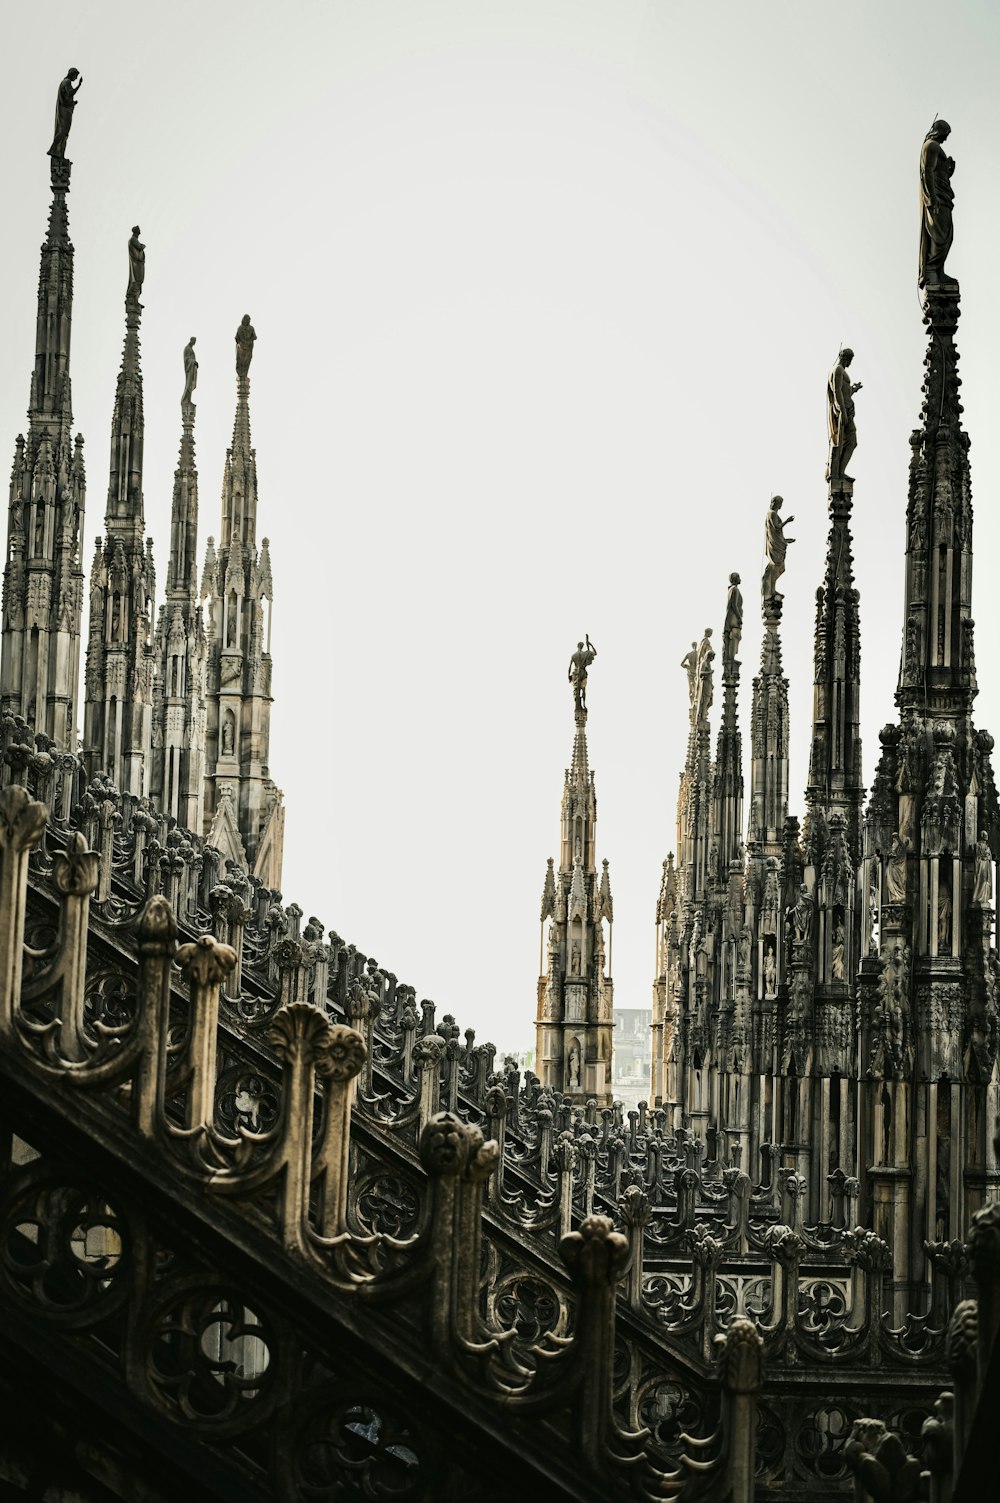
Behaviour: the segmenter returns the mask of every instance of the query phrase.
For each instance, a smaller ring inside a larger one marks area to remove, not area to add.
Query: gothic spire
[[[249,371],[256,334],[248,315],[244,315],[236,334],[237,357],[237,399],[232,444],[227,453],[223,485],[223,509],[220,541],[221,547],[236,541],[251,548],[255,543],[257,492],[256,456],[251,440],[249,405]]]
[[[717,738],[712,797],[712,844],[716,853],[716,878],[726,881],[731,861],[738,860],[742,842],[743,796],[742,742],[738,722],[738,694],[740,667],[738,655],[742,632],[743,606],[739,574],[733,572],[729,579],[723,637],[722,685],[723,689],[722,714]]]
[[[174,476],[171,516],[171,548],[166,589],[166,598],[182,598],[196,603],[198,596],[197,567],[198,483],[195,453],[194,432],[196,406],[192,398],[197,379],[198,363],[194,353],[195,335],[184,349],[185,385],[181,400],[182,429],[179,457]]]
[[[139,337],[142,309],[139,299],[145,272],[145,250],[139,239],[139,227],[134,225],[129,243],[129,277],[125,300],[125,338],[117,382],[111,432],[110,469],[105,524],[108,535],[141,538],[144,531],[144,505],[142,485],[144,429],[143,393]]]
[[[90,585],[90,613],[84,717],[84,751],[91,776],[103,770],[121,790],[140,796],[149,792],[151,771],[153,675],[151,635],[155,581],[151,541],[145,537],[143,490],[143,397],[139,337],[142,309],[140,300],[145,272],[145,250],[135,225],[128,243],[128,278],[125,295],[125,338],[117,382],[111,430],[109,479],[104,539],[96,538]]]
[[[37,308],[35,357],[30,386],[27,439],[18,436],[11,479],[7,558],[4,573],[2,647],[0,654],[0,711],[25,717],[39,731],[65,747],[74,747],[83,584],[80,550],[85,494],[82,436],[72,437],[70,358],[73,288],[73,247],[69,237],[67,202],[72,164],[64,154],[80,82],[77,70],[71,68],[58,89],[55,135],[49,153],[52,198],[46,236],[41,248]]]
[[[787,545],[795,540],[785,536],[784,529],[794,518],[780,516],[781,496],[771,499],[766,519],[765,548],[767,561],[762,579],[762,613],[764,629],[759,674],[754,678],[751,718],[751,798],[749,837],[763,856],[781,856],[784,823],[788,812],[789,751],[788,682],[782,671],[780,630],[783,596],[777,592],[777,582],[784,570]]]
[[[194,427],[196,410],[193,398],[198,368],[193,335],[184,350],[185,384],[181,399],[181,437],[179,458],[174,477],[171,524],[171,549],[165,603],[160,610],[154,645],[156,672],[154,689],[152,793],[161,807],[187,828],[201,832],[204,818],[207,642],[198,594],[197,569],[198,478],[195,458]]]
[[[283,803],[268,770],[271,695],[270,614],[273,587],[267,539],[256,548],[257,481],[255,452],[251,444],[249,409],[249,369],[257,336],[246,314],[236,333],[237,400],[232,446],[227,452],[222,491],[222,522],[218,549],[209,538],[201,594],[210,601],[205,780],[205,826],[211,842],[274,889],[280,885],[283,836]]]
[[[583,1100],[595,1096],[603,1106],[610,1102],[613,981],[606,970],[604,923],[613,924],[613,905],[606,861],[599,878],[596,867],[596,797],[593,772],[589,769],[586,738],[588,671],[597,653],[587,636],[570,658],[569,679],[573,687],[575,731],[570,768],[566,769],[562,801],[560,856],[557,874],[548,869],[541,906],[542,925],[549,919],[548,964],[538,978],[537,1069],[544,1084]]]
[[[863,798],[860,728],[860,643],[859,594],[854,585],[851,524],[854,482],[845,469],[856,446],[853,397],[861,383],[851,383],[848,374],[854,351],[842,349],[828,382],[830,456],[827,470],[830,520],[824,581],[817,591],[814,661],[814,704],[807,801],[811,822],[818,816],[825,826],[836,811],[843,815],[852,864],[858,865],[861,846],[861,809]]]

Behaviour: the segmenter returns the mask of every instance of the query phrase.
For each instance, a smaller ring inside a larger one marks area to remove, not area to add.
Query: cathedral
[[[568,661],[574,727],[557,850],[543,881],[534,1071],[523,1069],[280,892],[284,807],[269,762],[271,558],[261,536],[249,399],[256,330],[246,314],[235,335],[236,407],[218,524],[199,575],[195,338],[188,338],[163,600],[144,518],[141,329],[145,250],[136,225],[123,255],[125,334],[114,402],[105,522],[86,575],[80,550],[86,491],[82,436],[73,433],[70,357],[74,289],[67,150],[80,81],[72,68],[58,88],[27,432],[15,440],[3,586],[0,751],[0,1499],[71,1503],[195,1500],[406,1500],[410,1503],[674,1499],[720,1503],[850,1497],[869,1503],[983,1498],[990,1418],[1000,1401],[1000,1006],[994,899],[1000,820],[988,732],[975,727],[971,474],[957,376],[960,287],[945,265],[952,245],[950,127],[937,119],[920,148],[919,299],[927,337],[920,419],[911,436],[899,684],[867,791],[859,736],[861,604],[853,573],[854,354],[842,348],[828,380],[828,549],[816,597],[812,745],[802,821],[789,811],[789,685],[782,666],[782,580],[793,518],[779,495],[765,511],[761,662],[751,684],[749,763],[738,730],[744,576],[731,573],[718,637],[708,628],[685,655],[689,726],[674,840],[656,900],[650,1099],[627,1111],[613,1090],[612,885],[598,846],[586,692],[597,649],[585,636]]]

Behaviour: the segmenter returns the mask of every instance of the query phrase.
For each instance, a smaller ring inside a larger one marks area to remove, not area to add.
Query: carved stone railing
[[[375,1351],[399,1355],[393,1382],[416,1385],[494,1442],[517,1415],[520,1441],[505,1463],[513,1486],[548,1478],[554,1496],[604,1496],[626,1484],[632,1497],[655,1499],[711,1477],[734,1499],[750,1499],[745,1463],[750,1396],[741,1362],[724,1365],[722,1419],[665,1455],[645,1428],[623,1425],[616,1391],[617,1313],[616,1289],[630,1246],[606,1217],[588,1216],[572,1231],[565,1188],[560,1283],[573,1305],[570,1328],[526,1345],[481,1303],[484,1191],[496,1168],[500,1146],[441,1102],[458,1105],[441,1074],[451,1039],[426,1032],[412,1051],[415,1079],[409,1103],[387,1115],[372,1078],[369,1132],[353,1149],[352,1104],[373,1038],[365,1004],[353,994],[357,1030],[304,999],[301,977],[252,1024],[235,1031],[222,1020],[224,989],[238,962],[235,949],[208,933],[180,945],[172,904],[159,892],[146,899],[135,923],[134,964],[120,963],[124,993],[89,986],[88,947],[126,937],[118,917],[107,917],[106,857],[72,830],[33,885],[34,900],[57,907],[55,941],[29,950],[30,976],[18,974],[28,907],[28,852],[43,830],[44,812],[18,784],[0,791],[0,888],[9,914],[0,997],[0,1111],[12,1132],[3,1169],[0,1294],[18,1340],[38,1325],[53,1362],[87,1375],[93,1333],[117,1355],[100,1382],[201,1439],[227,1443],[227,1462],[239,1472],[252,1436],[271,1435],[274,1457],[301,1456],[304,1441],[280,1395],[292,1371],[325,1374],[296,1394],[295,1415],[331,1405],[339,1341],[366,1331]],[[388,1141],[404,1159],[413,1143],[419,1154],[417,1224],[403,1236],[373,1229],[353,1161]],[[327,1321],[329,1351],[305,1313],[310,1305]],[[577,1146],[567,1131],[561,1174],[571,1174]],[[254,1098],[245,1073],[255,1068],[267,1083]],[[275,1473],[274,1488],[284,1496],[308,1496],[292,1489]],[[260,1104],[270,1088],[279,1104],[263,1117]],[[139,1207],[155,1206],[155,1235]],[[438,1444],[428,1420],[427,1456]]]
[[[608,1217],[629,1235],[630,1251],[618,1311],[616,1416],[623,1429],[651,1428],[661,1468],[682,1466],[684,1431],[711,1432],[715,1340],[739,1317],[751,1320],[769,1356],[767,1386],[786,1435],[795,1436],[823,1406],[822,1374],[831,1368],[872,1372],[887,1420],[903,1400],[929,1411],[943,1375],[946,1314],[966,1286],[967,1273],[948,1249],[929,1249],[932,1295],[928,1307],[894,1329],[881,1305],[887,1253],[852,1227],[857,1183],[840,1172],[830,1177],[830,1218],[821,1228],[802,1225],[802,1177],[766,1144],[758,1184],[737,1166],[705,1162],[705,1145],[682,1126],[668,1132],[664,1112],[578,1109],[506,1064],[495,1074],[493,1054],[386,970],[222,860],[209,846],[100,782],[86,789],[74,761],[60,772],[48,750],[35,753],[23,748],[0,774],[22,787],[49,786],[66,812],[50,819],[27,865],[40,925],[74,896],[88,914],[90,957],[82,1017],[53,1015],[66,980],[52,975],[52,958],[29,958],[22,994],[26,1021],[18,1042],[70,1078],[101,1066],[101,1090],[134,1101],[145,1125],[157,1109],[169,1125],[169,1154],[211,1184],[214,1203],[266,1225],[291,1256],[317,1261],[337,1286],[384,1288],[405,1278],[408,1252],[394,1245],[429,1235],[431,1210],[420,1161],[421,1133],[441,1109],[499,1143],[494,1172],[485,1178],[479,1301],[501,1333],[533,1324],[557,1338],[572,1329],[575,1295],[558,1246],[591,1215]],[[290,1090],[311,1099],[316,1132],[343,1107],[318,1061],[303,1063],[307,1044],[281,1033],[296,1006],[360,1035],[363,1061],[351,1082],[351,1161],[326,1137],[322,1172],[309,1154],[307,1223],[301,1214],[306,1155],[281,1133]],[[128,1005],[118,1009],[114,989],[139,961],[153,975],[155,945],[174,942],[145,933],[138,953],[134,927],[168,893],[175,901],[184,972],[163,960],[159,1025],[164,1039],[155,1070],[135,1044]],[[92,895],[60,892],[58,872],[79,861],[84,830],[96,844],[97,875]],[[808,1486],[835,1475],[811,1456],[832,1434],[827,1419],[813,1441],[789,1441]],[[512,1350],[520,1363],[539,1364],[516,1336],[482,1359],[502,1376]],[[220,970],[218,982],[197,982],[199,963]],[[196,995],[200,1025],[189,1030],[189,1004]],[[695,1417],[659,1422],[669,1387],[668,1413]],[[782,1262],[777,1229],[791,1233]],[[669,1376],[653,1378],[667,1352]]]

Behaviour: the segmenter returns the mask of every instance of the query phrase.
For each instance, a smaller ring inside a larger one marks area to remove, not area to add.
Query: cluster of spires
[[[196,365],[193,336],[185,350],[180,452],[174,480],[166,596],[154,628],[155,576],[152,541],[146,533],[143,493],[144,411],[140,340],[146,250],[134,225],[128,247],[124,342],[112,420],[109,482],[103,536],[97,538],[90,575],[82,753],[89,776],[105,775],[123,793],[154,800],[178,825],[210,840],[227,858],[276,889],[280,884],[283,832],[283,802],[268,770],[271,675],[269,616],[273,591],[268,542],[256,543],[257,483],[249,413],[249,368],[256,336],[247,314],[236,334],[237,400],[232,443],[226,458],[219,546],[210,537],[200,591],[197,580],[198,480],[194,441]],[[0,713],[22,717],[56,746],[75,751],[84,581],[81,545],[86,486],[81,435],[72,438],[70,363],[74,252],[69,236],[67,204],[72,164],[64,155],[82,78],[71,68],[58,89],[54,138],[49,151],[52,200],[40,268],[35,364],[31,385],[27,436],[17,438],[11,484],[7,560],[4,575]]]
[[[830,1183],[846,1174],[860,1182],[859,1214],[892,1249],[895,1312],[901,1313],[929,1280],[928,1250],[963,1235],[973,1213],[1000,1189],[1000,1161],[991,1128],[1000,1091],[1000,965],[994,945],[995,854],[1000,850],[1000,811],[990,758],[994,740],[971,721],[976,684],[971,608],[972,514],[967,435],[962,431],[957,364],[958,283],[944,272],[952,237],[952,159],[943,152],[950,127],[936,120],[922,145],[919,285],[928,336],[920,426],[912,434],[902,645],[895,721],[885,726],[871,795],[865,805],[860,732],[860,610],[853,569],[851,461],[856,445],[851,349],[843,349],[829,378],[828,539],[824,576],[816,597],[813,715],[804,824],[789,813],[789,705],[781,653],[782,575],[789,542],[779,496],[767,511],[760,666],[752,685],[749,803],[744,826],[743,756],[737,713],[742,605],[739,575],[731,574],[722,637],[722,710],[713,759],[709,719],[715,656],[710,628],[686,656],[691,729],[677,807],[676,853],[666,858],[656,911],[651,1103],[704,1141],[713,1164],[768,1179],[768,1154],[803,1188],[806,1220],[823,1220]],[[611,918],[594,863],[595,796],[578,689],[573,764],[565,779],[561,862],[549,865],[541,916],[549,922],[548,958],[539,980],[537,1067],[543,1086],[579,1101],[610,1102],[610,965],[605,974],[602,920]],[[577,652],[570,676],[586,679]]]

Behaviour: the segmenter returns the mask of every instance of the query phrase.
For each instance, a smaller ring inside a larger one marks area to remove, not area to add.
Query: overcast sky
[[[600,651],[589,682],[591,760],[597,776],[599,853],[612,863],[616,1004],[649,1006],[660,862],[674,844],[676,794],[688,727],[683,652],[707,624],[720,634],[729,571],[744,576],[743,729],[759,652],[759,587],[766,502],[778,490],[795,516],[785,589],[785,663],[791,682],[793,811],[801,814],[810,735],[813,603],[825,556],[825,380],[842,342],[856,349],[855,545],[862,620],[863,730],[869,783],[879,726],[892,717],[901,628],[908,434],[919,418],[923,341],[916,287],[918,151],[935,112],[953,124],[956,241],[948,267],[962,282],[959,340],[974,480],[980,725],[1000,726],[997,350],[1000,345],[1000,7],[976,3],[644,0],[316,0],[78,4],[10,8],[0,147],[6,223],[0,250],[0,446],[25,426],[55,88],[70,64],[85,75],[69,146],[76,271],[72,369],[76,423],[85,436],[89,483],[85,565],[103,522],[130,227],[139,222],[147,249],[143,334],[146,514],[163,590],[185,340],[198,335],[199,551],[218,529],[220,484],[235,402],[233,331],[245,311],[258,330],[250,400],[260,491],[258,536],[269,535],[274,569],[272,774],[287,796],[284,894],[503,1048],[532,1043],[545,857],[557,853],[560,793],[574,733],[567,658],[585,630]]]

